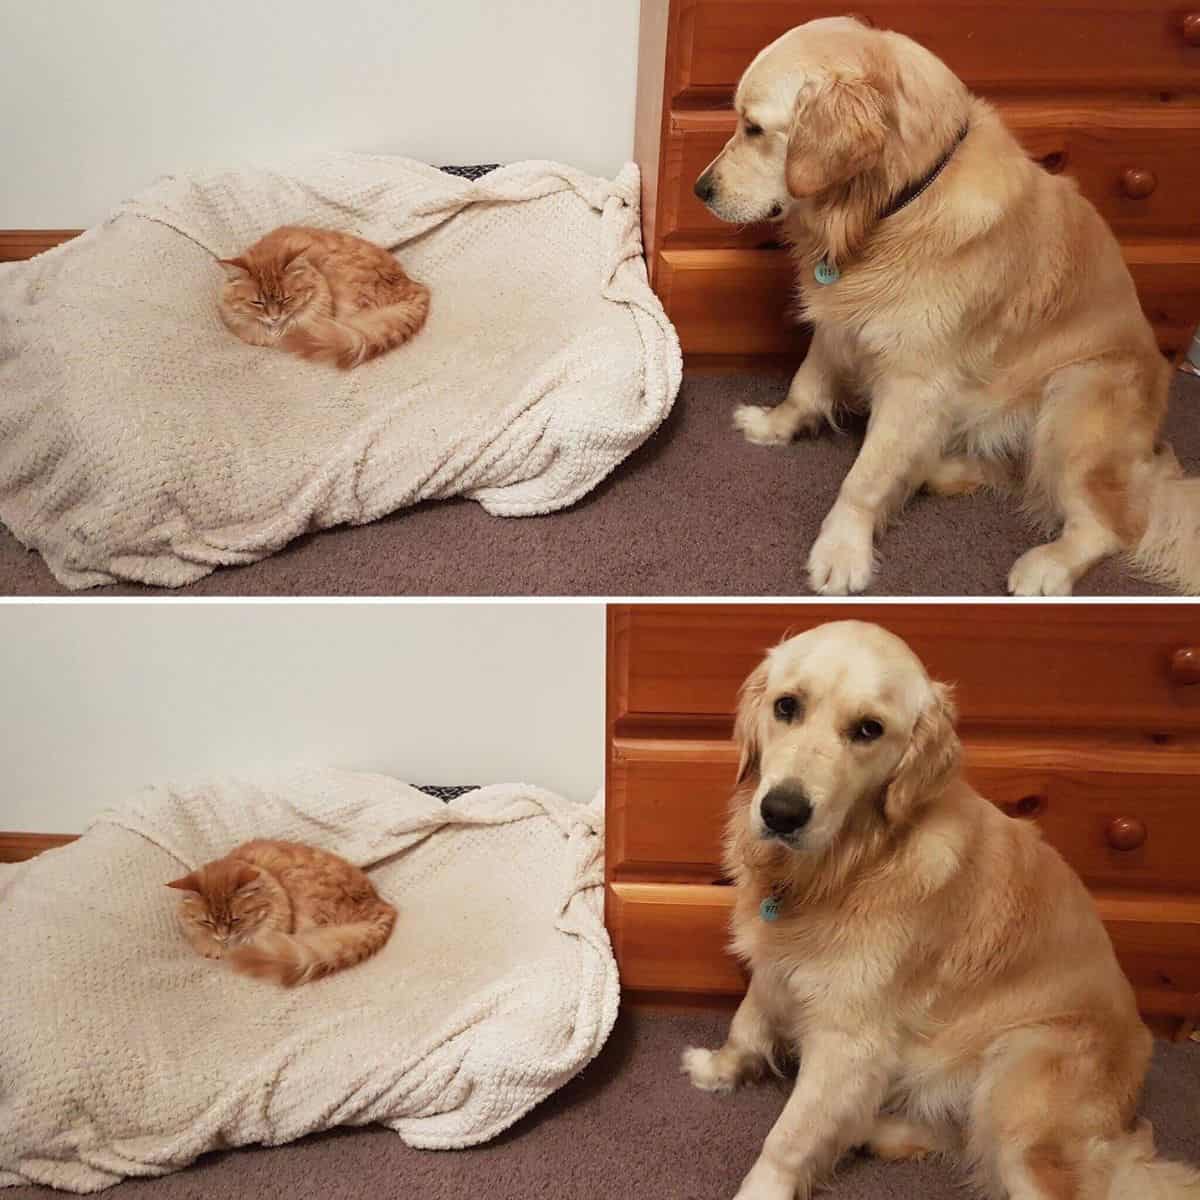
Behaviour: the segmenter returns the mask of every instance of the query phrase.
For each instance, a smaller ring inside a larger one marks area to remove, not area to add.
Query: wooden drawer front
[[[1170,0],[1022,0],[1004,6],[985,0],[927,0],[923,3],[857,0],[852,9],[879,27],[894,29],[916,39],[944,60],[970,87],[983,91],[1142,91],[1154,94],[1196,86],[1200,79],[1200,47],[1189,45],[1184,35],[1184,17],[1189,10]],[[668,96],[683,104],[713,103],[730,96],[738,79],[760,49],[794,26],[816,17],[845,15],[846,5],[805,0],[682,0],[675,77],[668,80]]]
[[[1031,155],[1050,170],[1074,176],[1082,191],[1119,235],[1163,234],[1194,235],[1200,227],[1200,110],[1141,107],[1060,107],[1015,105],[1002,109],[1011,129]],[[1151,181],[1126,175],[1139,172],[1153,175],[1153,190],[1146,196],[1130,194]]]
[[[684,354],[721,355],[802,354],[809,340],[805,332],[786,316],[793,302],[793,281],[789,257],[781,251],[692,250],[663,252],[658,256],[654,287],[678,332]]]
[[[1114,899],[1102,895],[1097,898],[1097,905],[1113,943],[1119,962],[1136,991],[1142,1011],[1196,1018],[1200,1013],[1200,907],[1186,902]]]
[[[608,925],[624,989],[737,995],[745,990],[747,977],[738,961],[728,952],[729,920],[732,892],[730,888],[683,885],[611,883],[608,890]]]
[[[660,252],[655,263],[654,286],[677,329],[685,355],[798,354],[808,342],[787,315],[793,307],[792,267],[784,250],[671,250]],[[1144,242],[1122,246],[1143,306],[1163,351],[1172,354],[1187,346],[1200,304],[1200,243]]]
[[[665,871],[714,883],[721,875],[721,839],[730,797],[734,789],[738,753],[729,741],[627,742],[619,740],[613,744],[608,786],[608,869],[611,878]]]
[[[1200,225],[1200,109],[1141,106],[1068,106],[1000,104],[1005,120],[1029,153],[1054,173],[1062,172],[1077,179],[1081,190],[1119,235],[1165,234],[1194,235]],[[694,181],[722,148],[735,127],[732,112],[681,113],[674,118],[664,144],[664,164],[660,195],[660,234],[665,244],[758,248],[775,245],[778,239],[771,223],[737,227],[718,220],[693,194]],[[1144,180],[1125,179],[1128,171],[1150,172],[1155,179],[1153,190],[1145,197],[1129,195],[1128,188]]]
[[[966,742],[967,778],[977,790],[1011,816],[1036,820],[1045,836],[1090,886],[1150,891],[1173,890],[1200,893],[1200,839],[1194,834],[1200,819],[1200,754],[1156,747],[1115,749],[1103,741],[1038,745],[984,740]],[[737,752],[732,743],[715,741],[618,742],[613,747],[609,809],[613,827],[609,868],[614,879],[665,875],[713,883],[721,876],[721,839],[736,771]],[[1114,822],[1133,819],[1146,830],[1142,845],[1119,850],[1120,834],[1132,832],[1128,826],[1114,828]]]
[[[1044,835],[1091,887],[1200,893],[1200,837],[1195,836],[1200,819],[1200,758],[1190,755],[1156,755],[1153,749],[1106,755],[1101,744],[1093,750],[1073,755],[1054,751],[1027,753],[1020,748],[970,747],[967,774],[973,786],[1009,814],[1036,820]],[[1134,841],[1144,829],[1144,839],[1139,846],[1122,842],[1122,834]],[[1128,769],[1122,769],[1119,759],[1128,760]]]
[[[733,897],[730,888],[681,885],[613,883],[608,891],[608,920],[624,990],[738,995],[745,990],[746,976],[740,964],[728,951],[728,920]],[[1134,986],[1143,1012],[1194,1018],[1200,1009],[1200,905],[1181,902],[1116,899],[1101,896],[1097,902],[1122,967]]]
[[[1200,686],[1172,683],[1170,664],[1175,650],[1200,644],[1200,611],[1189,605],[1053,605],[1038,607],[1035,620],[1022,605],[855,605],[855,617],[883,625],[908,641],[936,679],[956,682],[962,721],[1035,727],[1047,724],[1091,728],[1126,727],[1129,736],[1200,728]],[[617,656],[614,718],[618,736],[643,723],[669,719],[703,724],[728,737],[738,688],[766,649],[788,634],[848,615],[845,605],[815,603],[799,605],[641,605],[616,609],[614,635],[627,643]]]
[[[723,247],[769,247],[778,245],[774,224],[769,222],[745,226],[735,225],[719,220],[695,197],[693,188],[697,178],[721,150],[732,133],[735,121],[731,110],[712,113],[682,113],[673,118],[663,144],[663,171],[659,193],[659,235],[667,246],[675,242]]]

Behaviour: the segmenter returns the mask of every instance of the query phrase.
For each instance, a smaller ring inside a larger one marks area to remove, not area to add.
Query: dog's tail
[[[242,973],[273,981],[289,987],[314,980],[354,965],[368,958],[384,945],[390,935],[396,916],[395,907],[379,900],[371,912],[359,922],[313,928],[293,935],[272,931],[261,933],[252,941],[235,949],[229,957],[233,968]]]
[[[1107,1179],[1107,1191],[1103,1186],[1083,1194],[1109,1200],[1200,1200],[1200,1171],[1186,1164],[1156,1157],[1152,1129],[1149,1122],[1141,1121],[1136,1131],[1117,1141],[1093,1144],[1089,1164],[1097,1173],[1097,1177]]]
[[[1149,482],[1148,522],[1143,536],[1131,552],[1133,566],[1144,576],[1190,595],[1200,594],[1200,477],[1186,478],[1173,452],[1166,448],[1157,455],[1154,472]]]
[[[404,343],[419,331],[427,319],[430,303],[429,288],[413,282],[411,294],[404,300],[388,306],[358,312],[338,318],[325,318],[293,334],[295,350],[304,357],[334,363],[343,368],[354,367]]]

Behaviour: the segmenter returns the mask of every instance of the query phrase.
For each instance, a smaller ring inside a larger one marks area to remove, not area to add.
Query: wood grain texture
[[[1200,896],[1200,841],[1195,800],[1200,784],[1200,747],[1115,744],[1105,737],[1029,735],[967,738],[964,742],[966,777],[978,791],[1012,817],[1031,820],[1089,885],[1145,891],[1179,891]],[[721,879],[721,834],[734,784],[738,752],[730,740],[615,739],[609,781],[609,811],[620,827],[610,847],[610,878],[712,883]],[[1117,850],[1110,841],[1110,826],[1123,819],[1136,819],[1145,827],[1145,842],[1131,849]]]
[[[47,850],[54,849],[76,840],[77,835],[48,834],[15,832],[0,832],[0,862],[11,863],[26,861]]]
[[[1145,311],[1165,356],[1180,358],[1200,317],[1200,236],[1195,199],[1200,193],[1200,50],[1184,9],[1165,0],[1019,0],[1014,9],[976,0],[870,0],[854,9],[872,24],[913,36],[942,57],[975,91],[996,103],[1027,150],[1051,171],[1070,174],[1120,238]],[[675,324],[689,365],[766,360],[796,362],[807,341],[789,319],[793,286],[772,225],[729,226],[717,221],[692,194],[693,183],[733,131],[732,88],[753,55],[781,33],[811,18],[843,14],[843,7],[820,0],[642,0],[667,27],[663,57],[657,58],[661,38],[647,38],[642,53],[656,55],[642,70],[661,119],[661,145],[643,184],[649,212],[645,242],[650,277]]]
[[[1047,92],[1140,94],[1152,96],[1181,89],[1195,89],[1200,71],[1200,49],[1185,39],[1185,10],[1171,0],[1022,0],[1004,6],[984,0],[857,0],[853,7],[877,27],[902,31],[941,57],[970,87],[985,94]],[[846,6],[831,0],[678,0],[678,19],[691,50],[668,74],[668,93],[673,106],[710,106],[728,101],[740,75],[759,50],[791,27],[817,17],[845,15]]]
[[[664,139],[665,108],[664,93],[670,4],[668,0],[642,0],[639,27],[639,51],[635,108],[634,159],[641,173],[642,229],[644,244],[648,247],[656,244],[658,197],[664,194],[660,185],[660,160]],[[654,258],[648,255],[647,265],[653,272]]]
[[[1200,605],[820,604],[612,605],[609,610],[606,913],[626,990],[656,994],[736,996],[744,987],[744,973],[726,951],[731,890],[721,877],[720,840],[737,763],[730,735],[737,687],[768,646],[815,623],[849,617],[880,622],[907,639],[939,678],[958,679],[967,776],[980,792],[1015,818],[1032,820],[1088,884],[1144,1011],[1172,1029],[1200,1017],[1200,817],[1200,686],[1178,667],[1181,651],[1200,643]]]
[[[0,262],[26,260],[54,247],[79,235],[83,231],[77,230],[11,230],[0,230]]]
[[[1200,644],[1200,609],[1192,605],[1074,605],[944,604],[855,604],[850,616],[884,625],[909,642],[935,678],[956,683],[962,726],[1037,727],[1047,724],[1084,729],[1120,729],[1142,736],[1200,733],[1200,687],[1175,685],[1171,678],[1171,657],[1179,647]],[[738,688],[765,650],[788,635],[849,614],[845,604],[825,603],[729,605],[640,605],[620,609],[627,626],[627,655],[614,669],[627,675],[621,682],[626,709],[616,715],[616,732],[629,737],[641,723],[687,722],[690,716],[723,720],[726,735]]]
[[[794,320],[793,269],[787,252],[781,249],[670,249],[659,252],[655,287],[677,329],[685,355],[757,354],[794,354],[806,344],[806,334]],[[1145,313],[1165,354],[1173,354],[1188,344],[1200,306],[1200,242],[1159,242],[1148,240],[1121,244]]]
[[[1195,238],[1200,216],[1200,107],[1155,104],[1083,103],[1001,100],[997,106],[1022,145],[1051,172],[1072,177],[1118,235],[1134,238],[1141,236]],[[779,241],[772,223],[734,227],[717,219],[693,194],[694,181],[732,136],[736,120],[731,110],[674,112],[663,142],[657,235],[662,246],[773,248]],[[1135,169],[1151,172],[1156,182],[1149,196],[1131,197],[1122,186],[1125,172]]]
[[[690,993],[739,994],[745,990],[747,974],[728,949],[732,888],[715,886],[617,882],[609,885],[612,934],[624,989]],[[1165,916],[1161,900],[1136,896],[1097,894],[1097,908],[1113,942],[1119,962],[1133,985],[1143,1012],[1185,1018],[1200,1012],[1200,958],[1195,951],[1200,934],[1200,900],[1179,903]]]
[[[659,255],[655,275],[657,291],[678,332],[685,355],[802,355],[809,341],[807,332],[788,316],[794,307],[792,266],[786,253],[778,250],[666,250]]]

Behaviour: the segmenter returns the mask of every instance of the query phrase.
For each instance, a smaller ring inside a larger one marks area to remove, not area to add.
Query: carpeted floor
[[[125,1200],[220,1200],[242,1196],[283,1197],[292,1200],[355,1200],[363,1196],[386,1198],[527,1200],[533,1197],[579,1200],[730,1200],[785,1099],[784,1084],[773,1083],[724,1097],[698,1092],[678,1072],[679,1053],[688,1044],[719,1045],[728,1018],[713,1015],[672,1016],[625,1012],[602,1055],[575,1080],[508,1133],[486,1147],[456,1152],[414,1151],[384,1128],[339,1131],[278,1148],[223,1152],[205,1157],[186,1171],[157,1180],[129,1181],[106,1194]],[[1154,1124],[1159,1153],[1200,1163],[1200,1044],[1159,1044],[1141,1107]],[[831,1200],[964,1200],[952,1167],[941,1164],[886,1164],[860,1157],[849,1162],[827,1194]],[[6,1200],[44,1200],[55,1192],[25,1187],[5,1191]]]
[[[750,446],[730,426],[736,403],[774,404],[786,391],[786,376],[778,372],[689,373],[672,415],[657,434],[584,501],[568,511],[537,518],[494,518],[469,500],[426,504],[366,526],[313,533],[256,565],[221,569],[195,585],[173,592],[127,586],[96,589],[82,595],[617,595],[804,595],[804,563],[812,541],[857,450],[858,436],[828,434],[781,449]],[[989,494],[966,498],[918,498],[882,541],[882,564],[870,593],[884,595],[1002,595],[1009,567],[1036,539],[1011,502]],[[0,595],[65,595],[41,561],[0,529]],[[1188,471],[1200,474],[1200,381],[1177,374],[1167,434]],[[1114,560],[1093,571],[1076,590],[1080,595],[1157,595],[1163,592],[1139,580]]]

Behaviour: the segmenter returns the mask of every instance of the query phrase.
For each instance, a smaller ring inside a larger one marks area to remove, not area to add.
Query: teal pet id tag
[[[760,904],[760,914],[763,920],[768,922],[772,922],[776,920],[780,913],[781,902],[779,897],[772,895],[763,899]]]
[[[840,277],[840,273],[836,266],[830,263],[826,259],[822,259],[816,266],[814,272],[817,283],[825,286],[830,285],[838,281]]]

